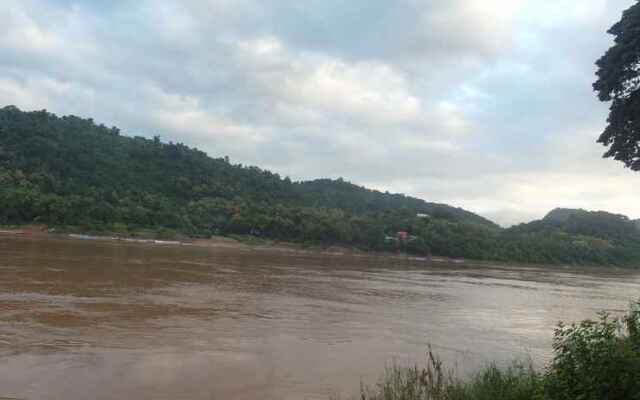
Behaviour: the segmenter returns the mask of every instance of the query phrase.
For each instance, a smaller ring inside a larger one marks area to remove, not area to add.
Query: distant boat
[[[69,234],[69,237],[77,239],[90,240],[94,240],[97,238],[92,236],[83,234]]]
[[[122,241],[136,243],[154,243],[154,240],[148,239],[143,239],[127,238],[123,238]]]
[[[101,241],[112,240],[116,240],[133,243],[155,244],[162,245],[182,245],[183,243],[179,241],[174,241],[156,240],[150,239],[130,238],[126,238],[103,236],[95,236],[84,234],[70,234],[67,236],[74,239],[87,240],[96,240]],[[15,233],[12,231],[5,231],[8,233]],[[1,234],[4,231],[0,231]]]
[[[179,245],[182,243],[178,241],[171,241],[155,240],[154,243],[157,244],[175,245]]]

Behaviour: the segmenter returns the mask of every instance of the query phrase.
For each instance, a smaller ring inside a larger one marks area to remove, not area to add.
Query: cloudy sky
[[[127,135],[159,136],[200,148],[213,156],[229,155],[233,162],[257,165],[294,178],[340,177],[374,188],[398,192],[466,208],[506,225],[538,218],[555,206],[603,209],[640,218],[640,174],[625,170],[619,162],[600,159],[605,148],[594,142],[605,123],[608,105],[599,103],[591,89],[597,59],[613,42],[605,32],[634,0],[309,0],[305,1],[229,0],[104,0],[3,0],[0,4],[0,106],[14,104],[23,109],[45,109],[58,114],[75,114],[120,127]]]

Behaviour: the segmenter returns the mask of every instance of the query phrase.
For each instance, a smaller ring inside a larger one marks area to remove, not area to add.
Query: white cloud
[[[77,3],[51,0],[8,1],[0,3],[0,102],[28,109],[46,109],[61,114],[76,114],[121,127],[128,134],[154,135],[200,147],[214,156],[229,155],[235,161],[270,168],[295,178],[344,177],[376,188],[394,190],[471,209],[508,224],[541,216],[555,206],[600,208],[640,217],[638,177],[614,161],[599,158],[604,149],[594,142],[606,118],[606,107],[592,96],[593,62],[611,43],[605,32],[632,0],[595,0],[578,3],[568,0],[470,0],[402,1],[391,4],[385,0],[293,3],[245,0],[231,1],[130,1]]]
[[[249,41],[241,41],[236,46],[239,52],[240,62],[249,64],[253,70],[255,79],[289,104],[304,105],[309,109],[357,117],[368,123],[383,123],[412,122],[420,117],[421,101],[410,93],[405,77],[388,65],[378,62],[349,62],[315,53],[305,52],[296,52],[289,49],[276,37],[260,37]]]

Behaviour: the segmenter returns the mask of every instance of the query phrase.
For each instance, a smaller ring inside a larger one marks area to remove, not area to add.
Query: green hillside
[[[164,237],[178,233],[191,236],[206,237],[213,235],[252,235],[273,239],[329,245],[337,244],[369,250],[401,251],[476,259],[532,262],[639,265],[637,226],[625,217],[604,213],[553,211],[545,219],[505,230],[483,217],[462,209],[401,195],[370,190],[342,180],[321,179],[297,183],[261,168],[233,164],[226,158],[212,158],[203,152],[180,143],[164,143],[157,137],[152,139],[125,136],[117,129],[74,116],[59,117],[46,111],[24,112],[12,106],[0,109],[0,225],[38,223],[84,231],[134,235],[142,231],[155,232]],[[408,232],[407,240],[398,240],[398,231]]]
[[[280,223],[288,225],[285,221],[262,221],[275,215],[317,213],[345,221],[345,216],[366,218],[382,214],[410,216],[420,213],[432,214],[436,218],[453,222],[472,222],[496,227],[493,223],[471,212],[402,195],[374,191],[340,180],[318,180],[306,182],[295,182],[259,168],[231,164],[227,158],[210,158],[205,153],[178,143],[163,143],[157,137],[153,139],[123,136],[118,129],[95,124],[92,120],[71,116],[59,117],[45,111],[23,112],[11,106],[0,109],[0,178],[3,184],[3,209],[0,215],[2,224],[38,221],[56,225],[101,225],[115,223],[137,226],[174,228],[191,234],[209,235],[215,231],[243,233],[253,228],[275,235],[292,236],[278,231],[285,227],[275,227]],[[297,216],[291,224],[300,225]]]
[[[613,241],[622,241],[640,238],[640,230],[636,222],[623,215],[610,213],[603,211],[588,211],[580,209],[572,209],[558,208],[551,211],[541,220],[519,225],[510,229],[513,232],[524,233],[547,232],[561,231],[574,235],[583,235]]]
[[[512,238],[523,237],[545,237],[549,240],[558,242],[556,246],[565,248],[564,252],[585,261],[593,260],[600,264],[616,264],[640,266],[640,226],[634,221],[623,215],[610,213],[603,211],[590,211],[578,209],[571,209],[557,208],[548,213],[543,219],[515,226],[505,230],[504,234]],[[559,253],[553,257],[562,258]]]
[[[398,194],[383,193],[358,186],[343,180],[318,179],[316,180],[297,183],[295,189],[299,194],[303,204],[315,207],[336,208],[358,214],[367,214],[398,210],[407,210],[414,214],[423,213],[428,214],[433,218],[456,222],[463,222],[474,223],[494,227],[499,227],[494,223],[478,215],[460,208],[456,208],[443,204],[426,202],[420,199]]]

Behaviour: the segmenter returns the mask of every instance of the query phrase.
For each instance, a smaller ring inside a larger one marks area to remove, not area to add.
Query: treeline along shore
[[[541,220],[505,229],[474,213],[444,204],[434,203],[403,195],[371,190],[342,180],[322,179],[296,182],[261,168],[232,163],[227,157],[212,158],[203,152],[180,143],[165,143],[158,136],[151,138],[124,136],[119,129],[74,116],[59,117],[46,111],[24,112],[12,105],[0,109],[0,225],[45,224],[54,229],[76,233],[112,234],[124,236],[149,236],[159,240],[236,235],[255,238],[325,246],[337,245],[364,251],[403,252],[420,256],[436,256],[482,260],[556,264],[610,265],[640,268],[640,229],[638,223],[622,215],[556,208]]]

